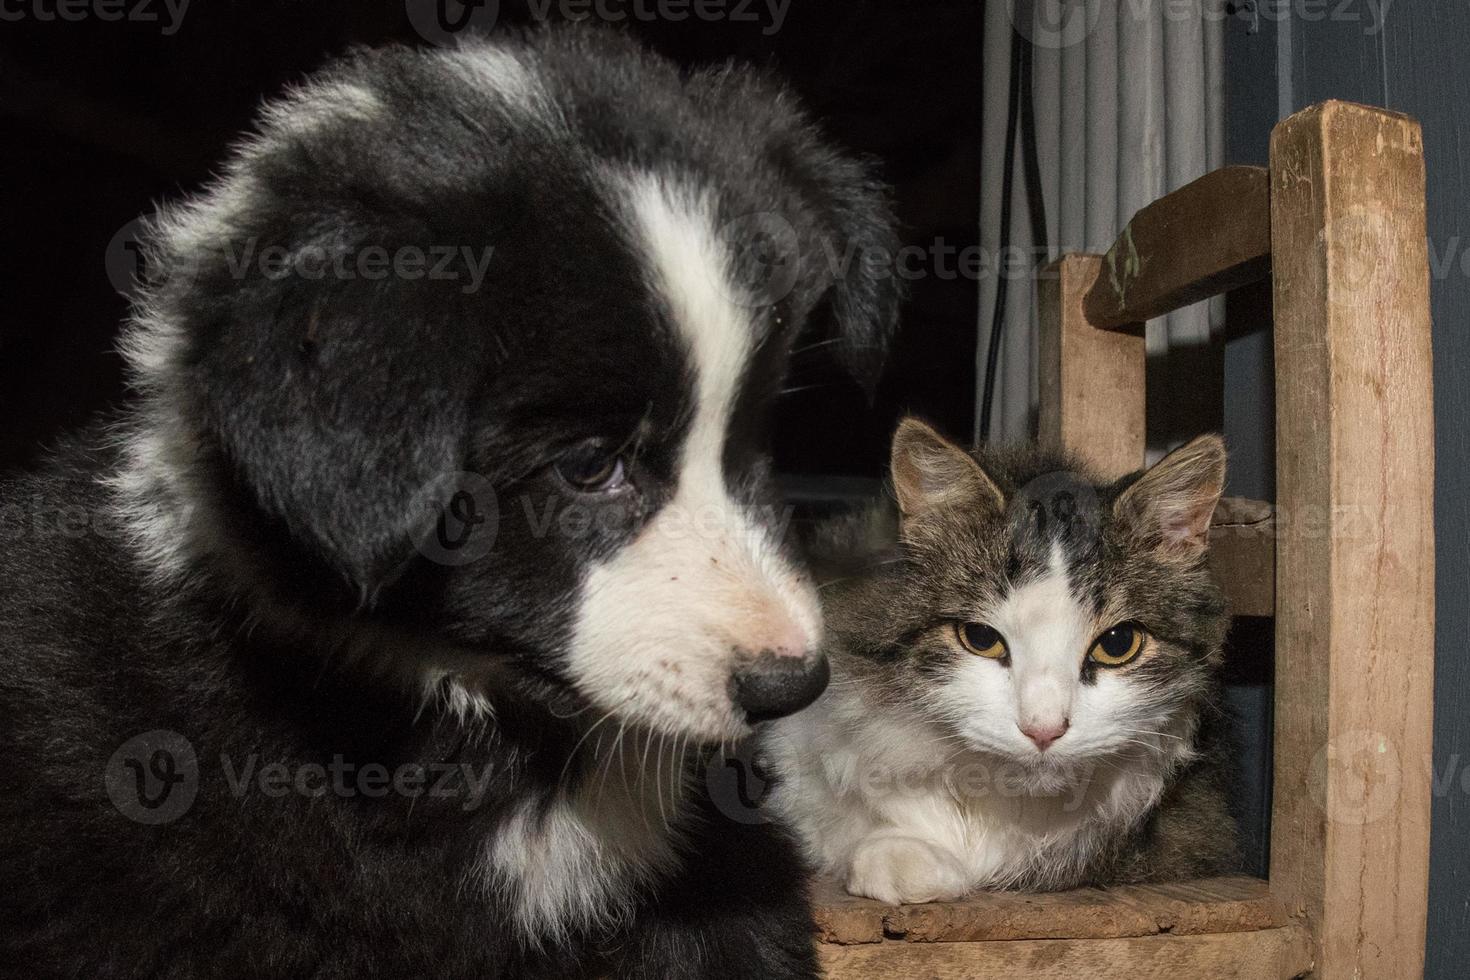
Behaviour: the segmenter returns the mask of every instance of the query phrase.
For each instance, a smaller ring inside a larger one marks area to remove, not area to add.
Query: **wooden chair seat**
[[[815,893],[821,957],[831,980],[901,978],[1119,978],[1243,977],[1258,980],[1294,977],[1311,969],[1310,936],[1290,919],[1263,880],[1247,877],[1227,877],[1188,882],[1044,893],[982,892],[959,901],[895,907],[848,895],[835,882],[820,882]]]

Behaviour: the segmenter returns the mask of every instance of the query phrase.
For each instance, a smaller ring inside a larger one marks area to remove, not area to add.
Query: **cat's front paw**
[[[849,893],[896,905],[942,901],[960,897],[968,891],[959,858],[942,847],[912,837],[880,837],[864,841],[854,852],[846,884]]]

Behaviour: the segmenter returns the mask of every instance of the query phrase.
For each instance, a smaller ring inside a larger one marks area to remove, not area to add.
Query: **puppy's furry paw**
[[[870,838],[858,846],[854,852],[846,885],[850,893],[875,899],[893,905],[914,904],[958,898],[969,890],[965,881],[960,858],[944,848],[916,838],[891,836]]]

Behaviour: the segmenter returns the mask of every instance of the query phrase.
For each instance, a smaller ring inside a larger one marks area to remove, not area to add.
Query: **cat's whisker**
[[[663,756],[668,743],[668,736],[660,732],[658,749],[656,753],[656,760],[654,790],[661,825],[666,832],[669,826],[664,797],[663,772]]]
[[[1183,742],[1188,740],[1185,737],[1178,735],[1161,731],[1154,730],[1132,729],[1119,727],[1117,730],[1131,734],[1153,736],[1172,739]]]
[[[617,734],[601,768],[602,774],[598,785],[597,798],[600,799],[604,797],[607,781],[615,761],[621,771],[626,772],[622,756],[623,740],[627,725],[626,720],[620,722]]]
[[[569,754],[557,781],[559,787],[565,779],[569,770],[581,747],[596,730],[614,715],[617,709],[612,709],[605,714],[593,725],[587,730],[574,746]]]
[[[620,730],[617,761],[620,778],[625,796],[631,796],[631,791],[628,782],[628,767],[626,754],[627,750],[622,743],[622,733]]]
[[[793,349],[790,353],[793,357],[804,353],[842,342],[847,338],[841,337],[835,337],[807,344]]]
[[[1128,738],[1124,738],[1119,741],[1132,745],[1140,747],[1147,750],[1151,754],[1159,754],[1162,750],[1160,746],[1137,739]]]

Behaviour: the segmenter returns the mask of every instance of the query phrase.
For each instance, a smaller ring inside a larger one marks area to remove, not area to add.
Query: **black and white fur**
[[[884,343],[896,310],[895,284],[861,261],[834,270],[824,257],[892,249],[888,209],[865,169],[830,150],[781,88],[732,67],[685,74],[618,35],[555,31],[441,51],[360,51],[271,105],[206,194],[164,212],[150,235],[150,274],[124,346],[139,398],[121,417],[62,445],[44,470],[0,484],[16,524],[0,555],[0,971],[23,962],[26,976],[812,977],[816,973],[799,867],[782,834],[722,819],[689,777],[697,749],[747,735],[754,720],[799,708],[825,684],[817,598],[772,527],[764,417],[802,325],[831,319],[864,369]],[[108,798],[108,759],[131,738],[160,729],[184,737],[197,755],[197,798],[178,819],[155,825],[128,820]],[[286,766],[462,764],[448,794],[263,794],[228,778],[249,760]],[[494,248],[477,289],[460,277],[302,274],[301,255],[355,256],[370,246],[472,255]],[[467,472],[494,490],[494,546],[467,564],[429,561],[421,548]],[[773,289],[756,229],[775,219],[786,247],[780,289]],[[84,531],[64,534],[48,516],[81,513]],[[288,258],[271,266],[246,259],[273,245]]]

